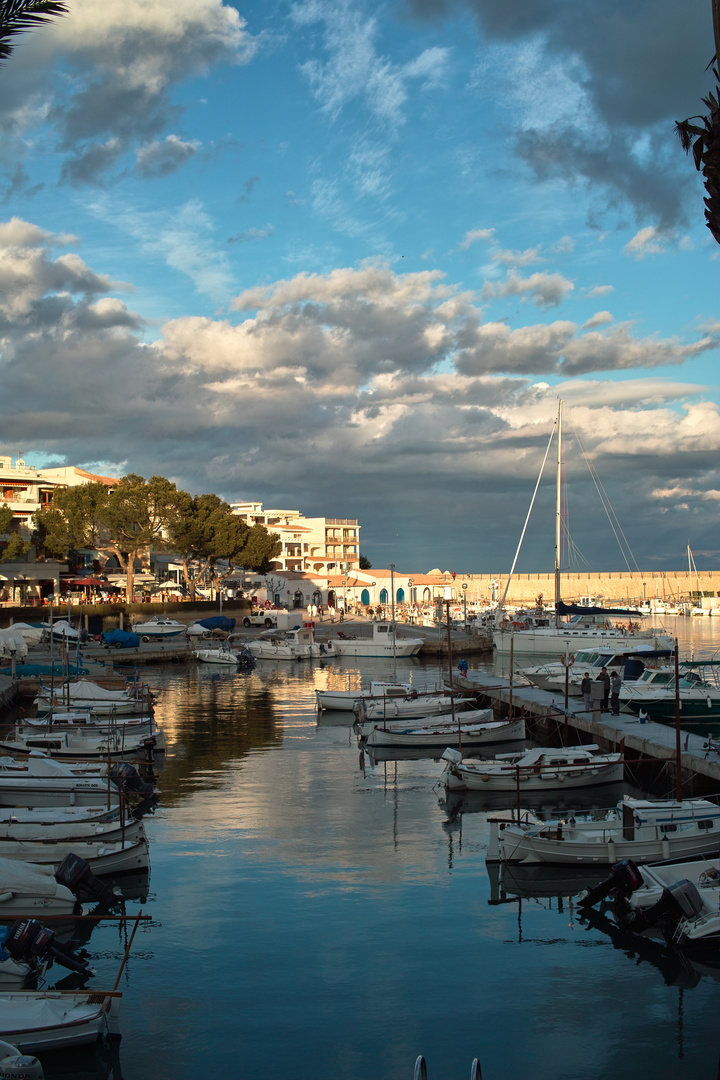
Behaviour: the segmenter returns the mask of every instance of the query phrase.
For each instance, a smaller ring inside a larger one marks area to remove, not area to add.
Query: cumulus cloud
[[[173,88],[188,77],[202,75],[212,66],[248,62],[258,47],[236,9],[217,0],[79,0],[73,0],[71,14],[28,38],[14,65],[15,78],[0,100],[0,130],[16,138],[41,117],[50,128],[64,157],[62,178],[74,184],[94,182],[116,168],[129,152],[136,149],[138,170],[145,175],[163,175],[192,155],[192,143],[162,133],[181,111],[172,99]]]
[[[606,325],[614,321],[611,313],[607,311],[600,311],[595,314],[583,324],[583,329],[592,329],[598,326]]]
[[[662,235],[656,227],[648,226],[638,231],[625,246],[625,252],[637,259],[641,259],[650,255],[661,254],[665,252],[667,247],[667,238]]]
[[[701,494],[720,490],[720,417],[716,404],[701,400],[706,388],[646,374],[659,364],[676,363],[714,343],[709,337],[692,343],[635,338],[631,326],[584,329],[568,319],[510,329],[505,323],[485,322],[475,295],[449,286],[437,272],[398,274],[384,264],[342,268],[327,274],[301,274],[241,292],[234,301],[232,318],[185,317],[166,322],[153,345],[142,343],[143,322],[117,298],[118,285],[70,252],[56,253],[57,238],[26,221],[0,223],[1,308],[0,313],[0,423],[11,450],[18,440],[75,463],[105,460],[105,471],[163,472],[191,491],[214,490],[230,499],[252,496],[359,516],[369,531],[396,515],[406,532],[420,531],[428,498],[441,505],[461,475],[466,502],[492,519],[515,520],[536,474],[560,395],[567,400],[569,417],[607,486],[617,491],[631,483],[628,505],[644,536],[660,508],[672,514],[675,505],[648,493],[684,485],[691,510],[709,522],[714,502]],[[632,376],[617,384],[592,374],[621,367]]]
[[[512,272],[503,282],[488,282],[484,285],[482,294],[485,299],[493,299],[511,296],[522,296],[532,299],[538,306],[545,307],[558,306],[575,285],[560,274],[536,273],[526,278]]]

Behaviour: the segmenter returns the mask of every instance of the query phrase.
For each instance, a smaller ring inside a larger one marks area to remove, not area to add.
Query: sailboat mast
[[[560,621],[558,608],[561,598],[561,537],[562,487],[562,410],[564,402],[561,398],[558,404],[557,431],[557,458],[556,481],[556,519],[555,542],[555,625],[559,626]]]

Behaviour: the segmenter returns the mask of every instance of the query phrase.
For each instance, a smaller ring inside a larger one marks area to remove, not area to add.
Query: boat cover
[[[0,655],[10,657],[14,654],[17,659],[22,658],[26,656],[28,650],[26,641],[22,633],[18,628],[12,626],[8,628],[0,630]]]
[[[121,648],[139,648],[140,644],[140,639],[139,634],[125,631],[117,628],[112,631],[103,633],[103,641],[107,644]]]
[[[235,628],[236,622],[235,618],[230,618],[219,615],[201,620],[196,620],[197,624],[209,630],[219,630],[229,632]]]
[[[603,616],[622,617],[643,618],[645,614],[635,609],[613,608],[567,604],[560,600],[556,605],[557,615],[564,616],[580,615],[593,616]]]

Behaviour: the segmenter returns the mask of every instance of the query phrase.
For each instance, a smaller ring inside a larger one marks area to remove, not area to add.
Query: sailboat
[[[580,649],[595,648],[609,648],[616,652],[647,648],[653,650],[674,649],[674,639],[669,635],[649,630],[645,632],[641,631],[642,612],[634,609],[564,604],[561,597],[562,465],[562,413],[564,401],[560,399],[556,423],[557,435],[555,556],[554,568],[555,588],[555,625],[533,625],[529,619],[520,624],[506,619],[500,621],[493,633],[493,643],[499,652],[510,652],[512,647],[514,655],[561,655],[569,658]]]

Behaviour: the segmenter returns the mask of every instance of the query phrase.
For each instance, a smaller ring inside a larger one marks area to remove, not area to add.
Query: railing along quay
[[[496,704],[512,705],[513,713],[524,712],[527,717],[545,724],[552,731],[574,730],[591,736],[591,740],[606,745],[614,750],[632,751],[640,759],[653,759],[659,763],[671,763],[674,770],[676,759],[676,728],[648,720],[642,724],[635,714],[621,712],[618,716],[598,711],[584,711],[578,698],[569,698],[567,711],[562,695],[523,684],[510,683],[509,679],[477,671],[471,672],[466,676],[453,675],[452,688],[466,692],[470,690]],[[706,777],[714,791],[720,792],[720,753],[706,749],[706,736],[692,734],[681,728],[681,765],[684,781],[696,776]]]

